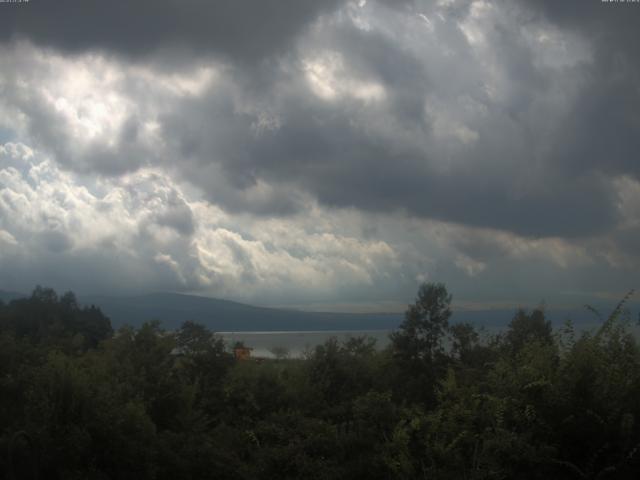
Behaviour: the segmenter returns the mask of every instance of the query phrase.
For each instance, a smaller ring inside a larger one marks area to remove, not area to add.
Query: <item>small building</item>
[[[238,342],[234,347],[233,352],[234,350],[234,355],[235,359],[239,361],[248,360],[250,359],[251,353],[252,348],[247,347],[242,344]]]

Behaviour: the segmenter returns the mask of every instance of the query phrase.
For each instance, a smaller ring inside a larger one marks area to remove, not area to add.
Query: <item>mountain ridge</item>
[[[225,332],[244,332],[319,331],[346,331],[391,330],[398,328],[404,317],[404,313],[354,313],[309,311],[249,305],[231,300],[169,292],[155,292],[146,294],[127,296],[89,295],[78,296],[79,303],[84,306],[96,305],[109,317],[115,329],[127,324],[137,328],[147,321],[158,320],[165,329],[177,329],[184,321],[193,321],[203,324],[212,331]],[[516,311],[512,308],[497,308],[488,310],[454,310],[450,322],[455,323],[468,322],[478,327],[486,327],[491,330],[505,328]],[[562,325],[566,318],[572,318],[577,327],[595,326],[600,322],[592,313],[581,307],[569,309],[546,309],[546,317],[556,326]],[[29,296],[18,292],[0,290],[0,300],[6,303]],[[615,305],[598,305],[605,318]],[[631,310],[638,311],[638,304],[630,301]]]
[[[78,297],[82,305],[96,304],[110,318],[115,328],[125,324],[136,326],[147,320],[159,320],[164,328],[177,328],[185,321],[191,320],[202,324],[215,331],[234,331],[339,330],[390,329],[397,328],[403,317],[400,313],[363,314],[355,313],[312,312],[256,306],[229,300],[174,293],[155,293],[126,297],[92,296]]]

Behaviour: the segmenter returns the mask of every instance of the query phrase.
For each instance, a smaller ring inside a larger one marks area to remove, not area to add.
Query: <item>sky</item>
[[[231,2],[196,0],[113,1],[85,0],[32,1],[0,4],[0,290],[30,291],[37,283],[82,294],[127,295],[169,290],[257,304],[322,310],[397,311],[413,299],[421,282],[445,282],[458,308],[491,308],[526,304],[575,305],[587,298],[619,298],[640,280],[640,2],[477,0],[235,0]]]

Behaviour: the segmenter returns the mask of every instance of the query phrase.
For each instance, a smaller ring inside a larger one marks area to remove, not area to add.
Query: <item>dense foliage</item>
[[[200,325],[187,321],[177,332],[167,332],[154,322],[113,332],[108,319],[96,307],[81,308],[70,292],[60,297],[50,289],[36,288],[31,297],[0,306],[0,466],[6,478],[89,479],[435,479],[640,478],[640,351],[624,315],[623,301],[596,331],[576,335],[570,324],[554,333],[542,310],[518,311],[505,333],[484,337],[469,324],[451,324],[450,296],[442,284],[424,284],[387,349],[378,351],[371,339],[330,340],[311,351],[305,359],[290,359],[281,351],[274,360],[235,361],[224,341]]]

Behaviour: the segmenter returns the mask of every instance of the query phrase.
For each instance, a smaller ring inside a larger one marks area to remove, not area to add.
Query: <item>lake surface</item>
[[[340,342],[352,337],[359,337],[366,336],[376,339],[376,348],[381,349],[388,345],[390,330],[360,330],[358,331],[293,331],[271,332],[217,332],[230,346],[239,341],[244,343],[244,345],[253,349],[252,356],[263,358],[275,358],[271,350],[276,347],[286,349],[292,358],[302,358],[306,352],[323,343],[331,337],[336,337]]]
[[[230,346],[239,341],[253,349],[251,356],[261,358],[274,358],[275,356],[271,350],[277,347],[287,349],[289,358],[300,358],[317,346],[323,343],[331,337],[336,337],[340,342],[352,337],[370,337],[376,339],[376,349],[383,349],[390,343],[389,334],[394,330],[335,330],[333,331],[264,331],[242,332],[217,332],[226,342]],[[588,331],[594,332],[600,327],[602,323],[585,322],[575,324],[576,339],[582,333]],[[505,330],[505,326],[478,326],[481,340]],[[640,327],[638,323],[630,323],[629,330],[640,340]],[[562,327],[556,324],[554,328],[554,333],[558,332]]]

